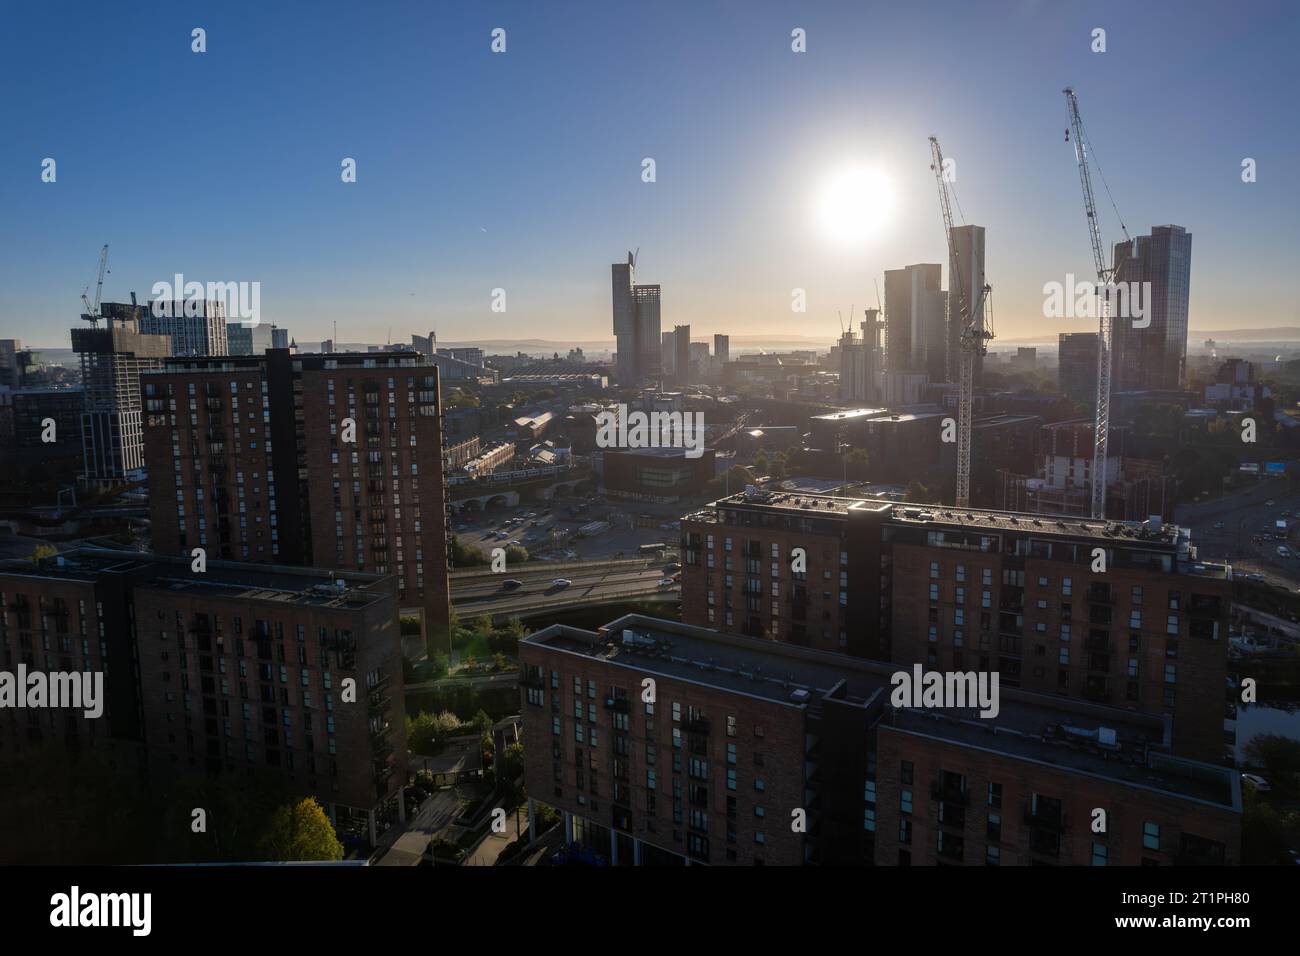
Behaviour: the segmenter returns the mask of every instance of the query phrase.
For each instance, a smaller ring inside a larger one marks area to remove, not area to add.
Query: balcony
[[[931,799],[957,806],[965,807],[970,805],[970,797],[969,790],[962,790],[956,787],[935,782],[931,788]]]
[[[1031,808],[1026,808],[1023,819],[1025,823],[1037,830],[1058,834],[1065,829],[1065,815],[1063,811],[1045,811],[1041,809],[1036,813]]]
[[[1094,585],[1089,586],[1087,593],[1087,601],[1093,604],[1111,606],[1116,602],[1108,585]]]
[[[685,730],[689,733],[707,736],[710,732],[710,721],[704,716],[689,717],[683,722]]]

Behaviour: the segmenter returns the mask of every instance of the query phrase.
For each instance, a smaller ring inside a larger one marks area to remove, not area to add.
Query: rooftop
[[[1048,764],[1223,806],[1240,808],[1240,791],[1232,770],[1170,756],[1167,752],[1167,728],[1163,718],[1097,704],[999,687],[999,714],[994,718],[981,718],[975,709],[895,709],[889,702],[893,674],[909,668],[706,629],[638,615],[627,615],[594,632],[557,624],[524,638],[524,642],[722,691],[755,697],[798,710],[818,709],[832,691],[835,701],[881,709],[881,726],[1000,753],[1013,758]]]

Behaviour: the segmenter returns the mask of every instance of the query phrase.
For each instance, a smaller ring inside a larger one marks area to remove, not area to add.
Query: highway
[[[577,564],[532,562],[501,573],[483,572],[456,574],[451,578],[451,598],[463,620],[484,613],[505,615],[543,608],[551,609],[621,599],[664,597],[675,600],[680,591],[680,585],[661,586],[665,563],[657,560],[632,559],[612,560],[605,562]],[[520,581],[521,585],[513,589],[506,588],[503,582],[511,579]],[[554,579],[567,579],[573,583],[562,588],[553,584]]]
[[[1286,520],[1289,530],[1300,517],[1300,492],[1290,491],[1288,480],[1279,478],[1262,480],[1256,485],[1225,497],[1195,504],[1185,504],[1177,507],[1175,523],[1191,529],[1193,542],[1202,560],[1229,560],[1237,573],[1258,574],[1268,583],[1291,590],[1300,585],[1300,559],[1278,557],[1276,548],[1285,543],[1265,536],[1274,534],[1276,520]],[[1292,536],[1286,545],[1294,551],[1297,540]]]

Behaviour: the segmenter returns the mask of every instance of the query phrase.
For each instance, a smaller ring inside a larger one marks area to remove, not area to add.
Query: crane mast
[[[951,264],[949,282],[958,289],[960,333],[959,340],[960,356],[957,431],[957,462],[955,506],[961,508],[969,507],[969,491],[971,464],[973,385],[975,356],[987,353],[987,340],[992,337],[981,322],[984,306],[991,288],[987,283],[980,291],[978,300],[972,306],[967,285],[963,280],[961,261],[954,234],[949,189],[943,172],[944,160],[937,137],[931,136],[929,140],[931,151],[931,169],[934,173],[939,194]]]
[[[1068,87],[1063,90],[1067,103],[1070,125],[1067,135],[1072,131],[1088,229],[1100,294],[1099,310],[1097,385],[1091,489],[1091,517],[1104,520],[1108,447],[1113,337],[1108,288],[1116,270],[1108,264],[1100,229],[1089,168],[1088,149],[1075,91]]]
[[[81,297],[86,310],[82,317],[97,327],[98,320],[102,317],[100,313],[103,281],[106,269],[108,250],[109,246],[105,244],[101,250],[99,262],[95,297],[92,305],[87,295],[88,289],[84,290]]]

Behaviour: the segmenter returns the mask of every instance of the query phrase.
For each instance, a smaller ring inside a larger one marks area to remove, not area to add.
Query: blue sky
[[[695,333],[835,335],[837,311],[874,304],[873,278],[910,262],[947,262],[926,137],[934,132],[958,165],[957,194],[967,221],[986,225],[996,331],[1001,339],[1086,328],[1087,322],[1041,318],[1043,282],[1093,271],[1061,88],[1073,84],[1100,162],[1131,233],[1174,222],[1193,231],[1192,328],[1299,325],[1291,277],[1300,243],[1300,197],[1291,165],[1300,150],[1293,97],[1300,23],[1294,4],[1042,2],[524,2],[143,2],[7,4],[0,46],[0,333],[42,347],[64,347],[102,243],[111,244],[105,299],[124,300],[181,271],[187,279],[261,282],[263,320],[288,326],[304,342],[324,337],[381,342],[436,328],[441,340],[611,338],[608,265],[639,246],[639,278],[663,284],[663,324],[690,323]],[[821,235],[815,213],[822,181],[845,164],[879,169],[895,188],[894,216],[870,242],[848,246]],[[1258,183],[1240,182],[1242,157],[1258,160]],[[205,27],[209,52],[191,53],[190,30]],[[808,313],[790,313],[793,287],[807,289]],[[790,52],[791,28],[807,30],[808,53]],[[342,158],[357,159],[358,183],[340,182]],[[492,28],[507,29],[507,53],[489,51]],[[58,182],[40,182],[42,158],[57,159]],[[1090,52],[1090,32],[1107,29],[1107,53]],[[507,290],[507,312],[490,312],[492,288]],[[656,159],[657,183],[640,181],[644,156]],[[1120,234],[1101,192],[1106,239]]]

